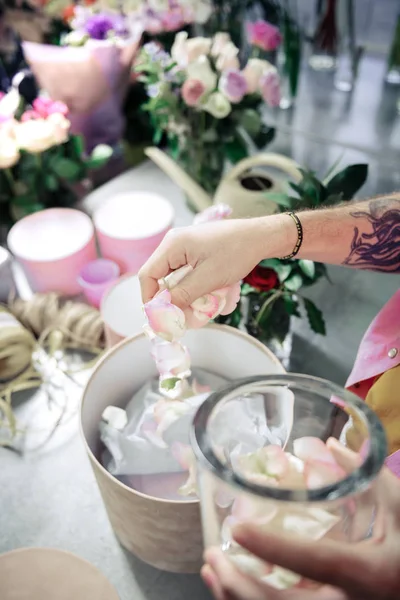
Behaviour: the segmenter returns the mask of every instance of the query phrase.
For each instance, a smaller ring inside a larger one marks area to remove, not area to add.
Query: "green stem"
[[[255,323],[259,324],[266,311],[269,307],[271,305],[280,297],[284,294],[283,293],[282,290],[277,290],[275,293],[268,297],[262,306],[255,319]]]

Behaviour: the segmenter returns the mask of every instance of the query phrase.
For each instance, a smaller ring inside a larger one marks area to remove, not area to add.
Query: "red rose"
[[[279,285],[279,281],[278,277],[276,273],[273,269],[266,267],[256,266],[244,280],[244,282],[253,287],[261,292],[269,291]]]

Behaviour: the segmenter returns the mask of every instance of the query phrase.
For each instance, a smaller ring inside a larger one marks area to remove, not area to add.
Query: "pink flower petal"
[[[314,437],[304,437],[296,439],[293,443],[294,455],[298,458],[304,461],[312,460],[316,460],[335,465],[337,464],[332,454],[325,444],[321,439]]]
[[[168,447],[162,438],[157,430],[157,424],[153,421],[147,421],[141,425],[141,432],[143,436],[147,438],[150,443],[157,447],[162,448],[166,448]]]
[[[177,376],[181,375],[184,376],[190,372],[191,363],[190,362],[190,357],[187,348],[178,342],[171,342],[159,341],[156,337],[152,342],[151,354],[155,361],[158,370],[161,376],[170,375]]]
[[[225,305],[220,312],[221,315],[227,315],[232,313],[235,309],[240,300],[241,286],[239,282],[235,284],[226,288],[222,288],[222,289],[215,292],[217,294],[223,293],[225,298]]]
[[[148,324],[155,334],[168,341],[175,341],[183,336],[186,330],[185,323],[185,316],[182,310],[171,303],[171,294],[167,289],[161,292],[150,301],[144,305],[144,311],[148,320]]]
[[[195,395],[199,395],[211,392],[211,387],[207,385],[203,385],[199,383],[196,379],[194,379],[192,384],[192,388],[193,392]]]
[[[307,487],[310,489],[315,489],[335,483],[346,477],[346,471],[337,465],[329,464],[325,462],[315,460],[305,462],[305,471],[304,471]]]
[[[191,308],[196,312],[206,316],[208,320],[215,318],[216,314],[220,314],[220,307],[225,303],[225,299],[213,294],[206,294],[192,303]]]
[[[258,452],[260,460],[265,461],[265,469],[268,475],[271,476],[280,478],[285,476],[289,469],[289,461],[284,450],[280,446],[276,445],[270,445],[263,448]]]
[[[173,456],[177,461],[183,469],[188,471],[193,461],[193,454],[190,446],[179,442],[173,442],[171,446],[171,452]]]

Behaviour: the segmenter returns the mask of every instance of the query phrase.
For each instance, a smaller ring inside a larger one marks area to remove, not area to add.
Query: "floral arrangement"
[[[5,218],[7,224],[25,215],[51,206],[70,205],[75,198],[69,184],[87,179],[89,169],[97,168],[105,164],[111,155],[111,148],[104,146],[96,147],[90,156],[84,155],[82,138],[69,135],[70,123],[68,119],[68,109],[63,102],[55,102],[46,96],[40,96],[33,102],[31,107],[27,107],[16,90],[12,89],[9,93],[0,97],[0,202],[3,207],[1,213]]]
[[[227,317],[219,317],[218,320],[235,327],[244,326],[248,333],[267,343],[274,342],[282,345],[289,332],[291,318],[306,315],[311,329],[316,333],[325,335],[326,329],[323,315],[319,308],[306,296],[302,292],[319,281],[328,274],[324,264],[306,260],[270,258],[263,261],[244,279],[241,289],[241,299],[235,311]],[[331,206],[351,199],[365,182],[368,174],[368,164],[354,164],[335,174],[336,165],[331,169],[322,182],[317,179],[313,172],[302,170],[302,179],[298,184],[290,183],[292,193],[266,193],[267,197],[274,202],[284,211],[288,210],[295,211]]]
[[[218,32],[213,38],[199,37],[189,38],[187,32],[180,32],[176,35],[170,54],[155,43],[146,44],[139,55],[135,68],[146,87],[150,101],[143,107],[150,113],[155,130],[155,144],[165,135],[173,156],[181,162],[187,172],[209,192],[213,192],[219,182],[226,159],[234,163],[248,155],[250,141],[261,148],[272,139],[273,131],[263,124],[260,112],[265,103],[271,107],[278,106],[280,98],[279,78],[275,68],[267,61],[252,56],[242,69],[239,60],[239,50],[233,43],[228,33]]]

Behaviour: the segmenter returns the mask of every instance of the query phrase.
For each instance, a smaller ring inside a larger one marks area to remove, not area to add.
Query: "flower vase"
[[[388,63],[388,70],[385,79],[387,83],[398,85],[400,84],[400,15],[399,13],[393,40],[390,51]]]
[[[291,18],[287,12],[284,13],[282,27],[283,35],[283,42],[278,52],[278,56],[277,60],[281,83],[281,99],[279,105],[281,109],[289,109],[293,104],[297,95],[301,60],[301,39],[300,32],[295,20]]]
[[[177,149],[172,149],[171,153],[185,172],[210,195],[211,199],[212,198],[221,180],[223,174],[225,163],[225,157],[223,149],[217,143],[211,144],[199,142],[194,136],[192,139],[186,139],[184,143]],[[192,211],[197,212],[197,211],[188,197],[187,202]]]
[[[338,34],[336,20],[336,0],[327,0],[319,4],[322,6],[322,10],[319,6],[317,27],[314,35],[312,55],[309,60],[309,64],[314,70],[327,72],[335,70],[336,66],[338,38]]]

